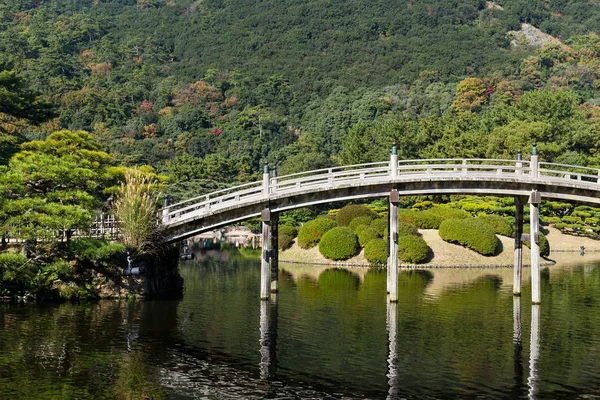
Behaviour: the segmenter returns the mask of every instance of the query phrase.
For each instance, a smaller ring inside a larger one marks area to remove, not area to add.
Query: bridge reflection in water
[[[540,319],[541,305],[532,303],[530,330],[529,351],[529,373],[526,386],[524,381],[521,296],[513,296],[513,354],[514,376],[511,397],[536,399],[539,388],[540,336]],[[260,375],[265,393],[270,393],[270,378],[276,374],[277,364],[277,336],[278,306],[277,295],[272,295],[269,301],[260,301],[259,333],[260,331],[259,346],[260,360],[259,365]],[[386,376],[388,384],[387,400],[402,398],[402,385],[400,381],[398,345],[399,313],[407,312],[407,310],[399,309],[397,302],[387,302],[386,318],[387,344],[387,371]],[[426,271],[406,271],[407,275],[415,277],[420,274],[425,277],[425,286],[431,285],[433,277]],[[400,278],[401,284],[408,286],[414,286],[413,278],[406,279]],[[307,275],[296,274],[295,280],[306,279]],[[480,273],[480,277],[489,277],[489,270]],[[361,274],[361,280],[365,279],[366,274]],[[295,274],[287,274],[291,277]]]

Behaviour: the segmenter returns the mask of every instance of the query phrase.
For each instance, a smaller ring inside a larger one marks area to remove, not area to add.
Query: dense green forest
[[[0,2],[0,68],[6,71],[2,80],[0,162],[5,165],[23,141],[44,139],[60,130],[87,131],[111,158],[110,165],[150,165],[170,178],[165,190],[174,200],[258,177],[266,160],[282,174],[332,165],[388,159],[391,142],[398,141],[400,158],[439,157],[514,157],[518,148],[528,152],[532,141],[537,141],[542,160],[599,166],[598,131],[600,72],[600,39],[595,31],[600,20],[600,8],[592,1],[539,1],[507,0],[494,3],[479,0],[447,1],[298,1],[170,0],[21,0]],[[511,45],[508,31],[517,29],[525,21],[562,40],[539,48]]]

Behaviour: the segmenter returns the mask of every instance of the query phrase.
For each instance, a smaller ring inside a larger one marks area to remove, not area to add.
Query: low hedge
[[[291,237],[292,238],[296,237],[298,233],[298,229],[296,227],[288,225],[282,225],[278,227],[278,231],[279,235],[286,235]]]
[[[336,227],[326,232],[322,237],[319,243],[319,250],[322,255],[329,259],[336,260],[345,260],[356,255],[358,248],[357,236],[355,234],[349,227]]]
[[[278,245],[280,250],[285,250],[292,246],[293,241],[292,237],[286,234],[279,234],[278,237]]]
[[[399,259],[405,262],[414,264],[421,263],[427,260],[429,251],[429,249],[425,241],[422,237],[416,236],[404,236],[399,239],[398,244],[398,249]]]
[[[497,215],[484,215],[476,218],[482,221],[488,225],[494,230],[496,234],[502,235],[508,237],[513,237],[515,232],[513,224],[507,219],[501,216]]]
[[[350,222],[349,227],[355,231],[356,233],[356,228],[361,225],[365,225],[369,227],[373,220],[374,219],[370,216],[365,216],[356,217]]]
[[[379,218],[373,220],[370,225],[371,228],[375,229],[379,237],[384,237],[385,232],[388,227],[388,220],[385,218]]]
[[[379,238],[378,237],[377,231],[369,226],[367,226],[361,229],[356,233],[358,237],[359,244],[361,247],[365,247],[367,243],[373,239]]]
[[[422,211],[404,210],[399,211],[399,221],[412,225],[420,229],[439,229],[440,223],[444,220],[441,216],[434,213],[430,210]]]
[[[477,218],[468,218],[464,219],[451,219],[443,221],[440,225],[439,232],[440,237],[445,241],[459,244],[465,247],[473,250],[483,255],[490,256],[495,254],[497,249],[497,239],[493,229],[487,224]]]
[[[364,248],[364,255],[367,260],[372,264],[381,265],[386,265],[388,256],[388,243],[383,239],[376,238],[369,241]]]
[[[336,221],[338,226],[348,226],[355,218],[363,216],[368,216],[372,218],[372,219],[377,218],[377,214],[373,211],[367,207],[363,205],[347,205],[339,210],[336,216]]]
[[[298,243],[301,248],[308,249],[314,247],[320,241],[322,236],[328,231],[336,226],[335,221],[327,218],[317,218],[306,223],[301,227],[298,233]]]

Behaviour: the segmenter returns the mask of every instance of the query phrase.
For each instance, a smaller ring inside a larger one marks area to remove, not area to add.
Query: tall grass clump
[[[144,175],[138,170],[129,170],[125,175],[125,181],[121,186],[114,203],[114,209],[119,225],[122,243],[128,248],[141,252],[154,253],[161,242],[158,220],[158,205],[157,180]]]

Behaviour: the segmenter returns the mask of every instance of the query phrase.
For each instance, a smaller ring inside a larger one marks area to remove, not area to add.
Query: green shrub
[[[360,230],[357,234],[358,238],[359,244],[361,247],[365,247],[366,245],[370,240],[378,238],[377,231],[369,226],[365,226],[365,228]]]
[[[400,237],[403,236],[416,236],[418,235],[418,231],[416,227],[407,223],[402,222],[398,222],[398,234]]]
[[[420,229],[438,229],[443,219],[441,216],[434,213],[429,210],[423,211],[401,210],[399,213],[399,221],[412,225]]]
[[[286,234],[279,234],[278,237],[278,241],[279,249],[284,250],[288,249],[292,245],[293,241],[292,237]]]
[[[281,235],[286,235],[291,237],[292,238],[296,237],[298,232],[297,228],[293,226],[287,225],[280,225],[278,229],[278,234]]]
[[[386,265],[388,256],[388,244],[385,240],[377,238],[369,241],[364,248],[364,255],[367,260],[372,264],[381,265]]]
[[[370,225],[371,228],[375,229],[379,237],[384,237],[385,232],[388,227],[388,220],[384,218],[379,218],[373,220]]]
[[[67,246],[67,250],[73,258],[93,262],[108,262],[126,253],[126,248],[122,244],[112,243],[104,239],[86,238],[78,238],[70,241]]]
[[[348,226],[355,218],[363,216],[368,216],[372,219],[377,218],[377,214],[373,211],[367,207],[363,205],[347,205],[339,210],[336,216],[336,221],[338,226]]]
[[[329,259],[336,260],[344,260],[352,257],[357,254],[358,245],[357,238],[354,232],[349,227],[337,227],[330,230],[323,235],[319,243],[319,250],[322,255]]]
[[[440,217],[444,220],[451,219],[464,219],[470,217],[469,213],[461,209],[442,205],[442,206],[433,207],[427,211],[432,214]]]
[[[363,225],[370,226],[370,225],[373,220],[374,219],[370,216],[362,216],[355,218],[350,222],[349,226],[354,232],[358,226]]]
[[[505,236],[510,237],[514,236],[514,228],[512,224],[505,218],[501,216],[497,215],[483,215],[476,218],[482,221],[488,225],[494,230],[496,234],[499,234]]]
[[[540,255],[543,257],[548,257],[550,254],[550,246],[548,241],[545,235],[541,232],[540,231],[539,235]],[[530,225],[524,225],[523,228],[523,233],[530,233]],[[531,248],[530,242],[528,241],[523,241],[523,244],[530,248]]]
[[[424,262],[428,258],[429,249],[424,239],[418,236],[404,236],[399,239],[398,244],[398,252],[400,260],[409,263],[415,264]]]
[[[476,218],[469,218],[465,219],[452,219],[443,221],[440,226],[439,232],[440,237],[445,241],[459,244],[465,247],[473,250],[481,254],[488,256],[494,255],[496,251],[498,241],[492,228],[484,222]]]
[[[298,233],[298,243],[301,248],[308,249],[314,247],[320,240],[323,235],[328,231],[336,226],[335,221],[327,218],[318,218],[304,224],[300,229]]]

